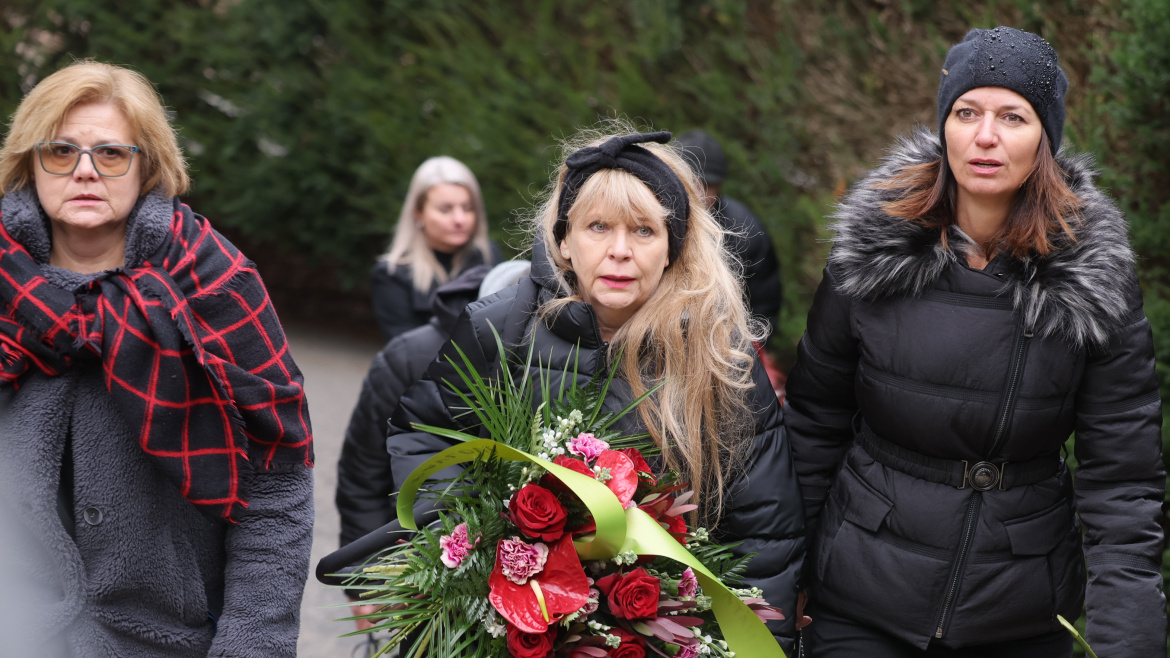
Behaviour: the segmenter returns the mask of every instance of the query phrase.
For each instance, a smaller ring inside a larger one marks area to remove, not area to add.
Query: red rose
[[[590,467],[581,460],[564,456],[557,456],[553,463],[557,465],[587,476],[592,479],[594,474]],[[565,493],[570,491],[559,478],[550,473],[546,473],[541,480],[541,484],[547,488],[559,493]]]
[[[566,510],[553,493],[539,485],[528,484],[514,495],[509,505],[511,520],[523,534],[531,538],[550,542],[559,539],[564,533],[564,528],[567,518]]]
[[[597,580],[597,587],[606,595],[610,611],[619,618],[632,619],[641,619],[656,618],[661,592],[659,579],[648,574],[643,568],[640,567],[627,574],[612,574]]]
[[[646,654],[645,648],[645,643],[642,637],[629,633],[619,628],[614,628],[606,632],[609,634],[618,636],[621,640],[621,645],[609,653],[610,658],[645,658]]]
[[[645,480],[652,486],[657,485],[657,479],[652,469],[642,456],[639,450],[635,448],[627,448],[617,451],[626,455],[632,461],[640,479]]]
[[[507,648],[510,656],[514,658],[545,658],[552,655],[554,635],[556,631],[552,629],[544,633],[526,633],[508,623],[507,628]]]

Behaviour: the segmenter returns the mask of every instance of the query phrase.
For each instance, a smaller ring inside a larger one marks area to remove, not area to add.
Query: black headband
[[[566,161],[567,170],[564,176],[559,196],[557,220],[552,230],[556,243],[563,241],[568,229],[568,213],[584,183],[594,174],[603,169],[619,169],[629,172],[645,183],[668,212],[669,261],[674,262],[681,251],[686,233],[689,210],[689,199],[686,189],[676,173],[652,152],[636,144],[647,142],[668,143],[672,137],[670,132],[640,133],[615,137],[598,146],[582,148],[569,156]]]

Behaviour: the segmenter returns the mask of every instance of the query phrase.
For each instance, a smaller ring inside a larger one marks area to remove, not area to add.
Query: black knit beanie
[[[714,137],[702,130],[691,130],[677,137],[677,144],[681,147],[688,162],[697,173],[706,185],[718,185],[724,182],[727,171],[727,161],[724,153],[719,143]]]
[[[938,94],[939,135],[945,149],[945,123],[956,100],[965,92],[978,87],[1002,87],[1018,93],[1030,103],[1040,119],[1054,154],[1058,151],[1061,141],[1065,116],[1064,100],[1068,87],[1068,78],[1059,66],[1057,54],[1049,43],[1037,35],[1003,26],[989,30],[971,29],[962,42],[950,48],[943,66]]]

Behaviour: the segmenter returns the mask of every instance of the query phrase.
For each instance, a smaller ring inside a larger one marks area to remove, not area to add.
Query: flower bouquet
[[[733,589],[751,556],[735,557],[728,547],[713,542],[705,528],[690,528],[685,517],[697,507],[675,472],[656,474],[646,459],[657,460],[660,451],[647,435],[624,436],[614,429],[615,421],[633,410],[645,395],[617,413],[602,410],[613,369],[580,387],[574,385],[552,392],[544,370],[535,382],[526,375],[517,382],[505,366],[499,381],[480,378],[461,351],[464,367],[455,366],[464,383],[462,399],[492,439],[436,427],[416,427],[460,442],[435,456],[414,471],[398,494],[397,509],[403,528],[416,529],[412,511],[419,495],[440,507],[439,520],[383,552],[346,585],[363,591],[363,602],[378,605],[373,630],[390,630],[390,640],[378,655],[399,644],[404,658],[423,656],[617,658],[785,655],[762,622],[784,617],[754,589]],[[456,464],[466,464],[456,477],[422,483],[437,472]],[[533,394],[539,384],[545,401],[534,410]],[[565,372],[562,381],[576,382],[575,373]]]

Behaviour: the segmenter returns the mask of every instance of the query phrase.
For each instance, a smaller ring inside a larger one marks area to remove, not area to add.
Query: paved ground
[[[306,586],[302,609],[301,633],[298,648],[298,658],[351,658],[360,638],[338,638],[341,634],[353,630],[352,622],[338,622],[333,620],[348,615],[348,607],[333,607],[346,601],[342,593],[318,583],[311,575],[318,559],[337,548],[339,527],[338,515],[333,500],[336,484],[336,466],[345,429],[369,363],[380,347],[376,340],[341,337],[310,328],[285,326],[294,357],[304,375],[315,439],[316,462],[315,475],[316,517],[309,582]]]

